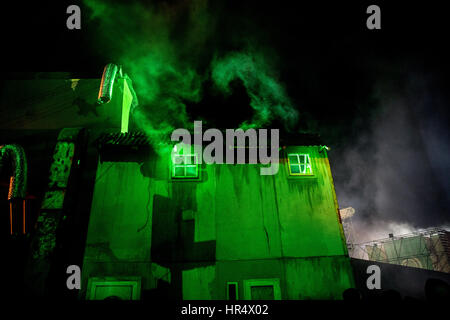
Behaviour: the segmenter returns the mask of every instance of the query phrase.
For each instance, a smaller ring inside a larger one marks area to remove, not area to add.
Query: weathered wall
[[[55,79],[13,80],[4,81],[3,90],[0,96],[0,105],[11,106],[19,106],[15,108],[6,108],[0,111],[0,128],[12,130],[35,129],[58,129],[74,127],[95,128],[120,128],[122,98],[120,85],[115,85],[111,102],[104,105],[96,105],[101,79],[68,79],[60,78]]]
[[[278,174],[273,176],[260,176],[260,165],[207,165],[201,164],[201,181],[172,181],[170,177],[170,154],[156,156],[141,164],[134,162],[106,162],[99,164],[90,220],[83,272],[84,284],[90,276],[136,275],[143,277],[142,285],[144,290],[156,288],[158,278],[170,279],[171,285],[179,298],[206,299],[226,299],[226,281],[238,281],[241,292],[243,279],[280,278],[282,299],[327,298],[341,298],[341,292],[353,284],[341,227],[337,213],[337,205],[326,153],[319,153],[318,147],[292,147],[285,152],[304,152],[310,154],[315,175],[311,177],[289,177],[287,165],[282,161]]]

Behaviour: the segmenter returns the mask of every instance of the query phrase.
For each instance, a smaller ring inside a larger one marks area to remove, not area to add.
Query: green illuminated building
[[[161,297],[195,299],[341,299],[343,290],[354,286],[352,273],[338,212],[338,207],[326,149],[316,145],[285,145],[280,153],[280,168],[276,175],[260,176],[260,164],[195,164],[195,154],[181,156],[191,158],[191,164],[172,164],[170,152],[148,153],[138,161],[135,156],[124,156],[128,152],[115,146],[121,135],[116,134],[115,138],[104,139],[111,148],[101,149],[95,183],[82,271],[83,281],[80,296],[87,299],[103,299],[109,297],[136,299],[147,297]]]
[[[191,164],[173,164],[170,149],[153,150],[146,134],[136,132],[120,133],[124,126],[123,107],[122,91],[116,89],[111,103],[97,106],[93,104],[98,94],[99,79],[68,81],[51,80],[31,80],[28,88],[45,92],[61,87],[60,93],[29,106],[30,110],[43,110],[49,106],[56,110],[47,117],[28,118],[21,126],[5,119],[5,130],[10,124],[24,131],[10,131],[12,138],[3,140],[26,145],[32,174],[40,173],[38,181],[33,175],[29,180],[42,182],[42,203],[38,209],[35,228],[29,228],[32,241],[25,282],[31,296],[64,296],[85,299],[103,299],[107,298],[136,299],[170,298],[179,299],[341,299],[343,290],[354,286],[353,274],[345,243],[327,152],[316,139],[302,135],[294,136],[288,141],[280,137],[280,167],[276,175],[260,175],[261,164],[196,164],[196,155],[183,155],[182,161],[191,160]],[[66,288],[66,267],[73,264],[80,265],[82,277],[81,291]],[[33,153],[32,135],[40,129],[50,130],[47,137],[40,133],[40,140],[47,141],[40,150]],[[33,171],[33,166],[43,154],[50,159],[49,184],[46,179],[47,167]],[[11,94],[9,105],[17,95]]]

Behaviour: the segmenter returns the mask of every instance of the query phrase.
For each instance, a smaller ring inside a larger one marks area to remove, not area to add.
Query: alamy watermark
[[[67,7],[66,12],[66,13],[71,15],[66,19],[66,27],[70,30],[75,30],[73,29],[80,30],[81,28],[81,10],[79,6],[77,5],[71,5]]]
[[[77,5],[69,5],[66,10],[66,13],[71,15],[66,19],[66,27],[70,30],[81,30],[81,8]],[[381,29],[381,10],[379,6],[375,5],[371,5],[366,8],[366,13],[371,15],[366,19],[366,25],[369,30]]]
[[[194,121],[193,147],[199,164],[204,162],[208,164],[216,163],[217,164],[241,164],[246,163],[255,164],[259,163],[268,165],[270,166],[260,168],[260,175],[273,175],[277,173],[279,168],[279,129],[248,129],[245,131],[241,129],[225,129],[225,140],[222,131],[213,128],[206,130],[203,134],[202,121]],[[171,141],[179,141],[178,146],[192,146],[191,134],[187,129],[179,128],[173,131],[171,137]],[[179,149],[175,146],[172,152],[172,158],[176,160],[180,158],[175,157]],[[268,145],[268,131],[270,131],[270,148]],[[203,141],[211,142],[203,148]],[[248,149],[248,158],[246,161],[246,149]]]
[[[367,278],[366,283],[366,285],[369,290],[371,290],[375,289],[380,290],[381,288],[381,270],[379,266],[377,265],[369,265],[367,268],[366,273],[371,275]]]
[[[371,15],[367,18],[366,23],[366,25],[369,30],[380,29],[381,29],[381,10],[379,6],[375,5],[371,5],[367,7],[366,13]]]
[[[79,266],[77,265],[71,265],[67,267],[66,272],[69,275],[66,281],[66,285],[69,290],[71,290],[75,289],[80,290],[81,288],[81,270]]]

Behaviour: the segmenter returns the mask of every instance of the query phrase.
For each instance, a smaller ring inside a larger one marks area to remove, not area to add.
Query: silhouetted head
[[[104,300],[108,301],[115,300],[123,300],[119,297],[114,295],[110,296],[109,296],[104,299]]]
[[[429,279],[426,281],[425,288],[425,295],[427,300],[430,301],[450,301],[450,285],[444,281],[439,279]]]
[[[402,299],[400,293],[394,290],[387,290],[381,293],[381,299],[385,300],[386,301],[398,301]]]
[[[361,300],[361,294],[357,289],[353,288],[349,288],[344,291],[342,295],[344,300],[347,301],[357,301]]]

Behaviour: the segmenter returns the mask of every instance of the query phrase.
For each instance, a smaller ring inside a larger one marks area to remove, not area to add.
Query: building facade
[[[46,296],[88,299],[118,298],[143,300],[157,298],[190,299],[341,299],[344,290],[355,285],[339,214],[327,152],[318,142],[304,140],[300,135],[291,142],[281,142],[279,170],[276,175],[260,175],[261,164],[195,164],[195,154],[179,155],[184,162],[174,166],[170,150],[153,150],[145,135],[132,130],[124,134],[123,101],[129,101],[121,96],[126,91],[116,90],[110,104],[95,105],[100,79],[63,80],[28,80],[29,95],[35,102],[23,107],[29,116],[26,120],[18,112],[4,116],[2,143],[23,145],[29,164],[29,179],[27,207],[26,249],[20,251],[20,259],[26,260],[23,288],[11,283],[18,293],[38,297]],[[80,265],[82,278],[81,291],[69,290],[66,285],[68,265]],[[3,103],[14,105],[20,94],[13,82]],[[11,272],[18,269],[16,263],[11,265]],[[12,261],[18,261],[15,248]],[[9,213],[9,207],[5,204],[5,214]]]
[[[182,154],[181,164],[174,164],[170,152],[150,152],[141,159],[120,156],[127,152],[117,148],[127,138],[110,136],[101,148],[94,189],[82,270],[83,282],[80,297],[87,299],[104,299],[110,297],[125,299],[143,299],[154,296],[189,299],[341,299],[344,290],[354,285],[328,159],[326,150],[318,145],[287,146],[282,149],[278,174],[272,175],[260,175],[260,164],[196,164],[195,153]]]

